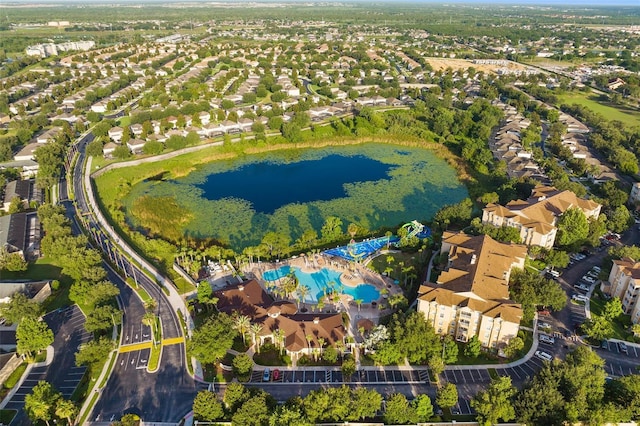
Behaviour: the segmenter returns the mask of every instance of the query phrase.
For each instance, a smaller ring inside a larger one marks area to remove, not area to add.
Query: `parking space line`
[[[620,368],[621,375],[624,375],[624,372],[622,366],[619,366]]]
[[[521,379],[522,378],[516,369],[517,368],[511,368],[510,370],[516,375],[518,379]]]
[[[637,350],[635,346],[631,346],[632,350],[633,349],[635,357],[639,357],[638,356]]]

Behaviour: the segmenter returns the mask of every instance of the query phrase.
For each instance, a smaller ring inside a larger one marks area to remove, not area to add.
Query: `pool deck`
[[[387,289],[387,298],[397,293],[402,293],[400,287],[395,284],[391,278],[375,273],[360,264],[347,261],[343,259],[331,258],[321,254],[316,254],[312,256],[301,256],[284,260],[276,263],[263,262],[259,265],[255,264],[249,272],[263,282],[262,273],[269,270],[277,269],[283,266],[290,266],[299,268],[302,272],[309,273],[313,273],[321,269],[325,268],[341,272],[340,279],[341,283],[345,286],[354,287],[364,283],[374,285],[378,291],[383,289]],[[341,298],[346,307],[353,302],[353,297],[343,294]],[[375,302],[379,303],[383,301],[384,295],[383,295]],[[361,310],[370,305],[371,304],[362,304]],[[380,312],[378,308],[374,307],[377,312]]]

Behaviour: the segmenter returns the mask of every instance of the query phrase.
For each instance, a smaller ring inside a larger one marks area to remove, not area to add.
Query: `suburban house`
[[[14,198],[18,197],[21,201],[24,208],[29,208],[31,202],[34,201],[40,204],[43,204],[43,195],[41,190],[36,186],[34,178],[27,180],[16,180],[6,183],[4,194],[4,203],[3,210],[8,211],[10,205]]]
[[[483,210],[482,223],[493,225],[497,227],[506,226],[519,228],[521,240],[526,245],[537,245],[548,249],[552,247],[556,239],[558,218],[570,208],[580,208],[587,218],[597,219],[600,213],[601,205],[593,201],[579,198],[572,192],[567,190],[562,191],[550,186],[539,185],[534,188],[530,197],[526,200],[518,200],[510,201],[506,206],[490,203]]]
[[[34,143],[30,143],[22,148],[19,152],[14,155],[14,161],[35,160],[35,151],[43,145],[35,142]]]
[[[640,263],[630,258],[625,258],[620,260],[614,260],[612,268],[608,279],[608,283],[603,283],[602,289],[606,293],[621,300],[624,313],[630,315],[632,323],[636,324],[640,322],[640,304],[637,303],[640,292]]]
[[[417,311],[424,313],[426,319],[432,323],[436,332],[441,335],[450,335],[458,341],[466,342],[476,335],[483,347],[500,349],[517,335],[522,314],[522,306],[509,299],[508,283],[511,271],[515,268],[523,268],[528,248],[523,245],[499,243],[487,235],[473,236],[462,233],[445,232],[443,235],[441,253],[448,256],[446,269],[441,273],[435,283],[428,282],[419,288]]]
[[[248,316],[252,323],[263,325],[259,337],[261,344],[270,341],[277,346],[282,345],[283,348],[294,360],[305,354],[310,355],[315,351],[321,351],[323,347],[333,346],[339,342],[345,343],[347,332],[341,314],[311,313],[301,313],[293,302],[285,301],[275,301],[261,286],[255,279],[214,292],[214,296],[218,298],[217,307],[219,311],[231,314],[236,313]],[[281,341],[278,334],[282,336]]]
[[[29,213],[22,212],[15,214],[0,216],[0,247],[5,249],[10,253],[17,253],[26,259],[32,256],[38,256],[40,237],[40,226],[37,213],[33,212]]]

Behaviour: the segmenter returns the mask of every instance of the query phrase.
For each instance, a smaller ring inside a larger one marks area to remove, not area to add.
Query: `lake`
[[[132,200],[144,195],[156,197],[172,197],[192,214],[192,218],[184,228],[185,235],[200,238],[213,238],[240,252],[245,247],[258,245],[265,233],[275,231],[289,236],[292,242],[299,238],[305,230],[312,228],[320,235],[321,228],[328,217],[335,216],[343,221],[343,231],[352,222],[370,231],[388,227],[395,227],[412,220],[429,221],[442,205],[457,203],[468,195],[466,189],[457,179],[455,170],[429,150],[371,143],[367,144],[294,151],[289,150],[242,156],[231,160],[213,162],[200,166],[186,177],[167,180],[148,180],[135,185],[123,201],[128,222],[133,226],[145,226],[131,215]]]

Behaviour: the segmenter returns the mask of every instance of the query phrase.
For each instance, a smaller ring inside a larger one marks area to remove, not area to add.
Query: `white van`
[[[546,352],[542,351],[536,351],[535,354],[535,356],[542,360],[549,362],[550,362],[553,360],[553,356],[550,354]]]

